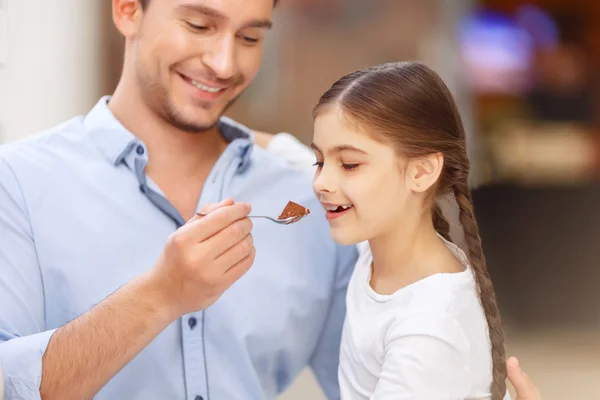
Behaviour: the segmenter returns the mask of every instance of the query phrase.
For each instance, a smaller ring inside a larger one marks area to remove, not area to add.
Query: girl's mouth
[[[325,205],[326,215],[327,220],[335,219],[339,218],[346,214],[352,209],[353,209],[353,205],[349,204],[345,204],[347,205]]]

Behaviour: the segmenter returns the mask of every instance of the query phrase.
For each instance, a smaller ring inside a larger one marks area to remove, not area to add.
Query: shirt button
[[[203,397],[199,395],[196,395],[195,398],[195,400],[203,400]]]
[[[145,152],[144,148],[142,147],[144,146],[138,145],[136,149],[137,154],[139,155],[143,155]]]
[[[195,317],[191,317],[188,319],[188,323],[190,327],[190,329],[194,329],[197,324],[197,319]],[[197,397],[198,399],[198,396]]]

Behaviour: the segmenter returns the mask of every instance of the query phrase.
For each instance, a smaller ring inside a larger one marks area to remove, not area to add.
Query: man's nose
[[[235,76],[236,70],[235,37],[231,37],[228,35],[222,35],[214,42],[210,49],[205,52],[203,56],[203,63],[215,73],[216,77],[221,80],[228,80]]]

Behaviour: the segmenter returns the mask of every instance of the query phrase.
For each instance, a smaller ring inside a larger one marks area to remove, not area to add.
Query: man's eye
[[[187,22],[185,23],[192,29],[198,31],[205,31],[209,29],[207,26],[198,25]]]
[[[261,38],[259,37],[244,35],[239,35],[238,37],[247,45],[252,45],[256,44],[260,42]]]

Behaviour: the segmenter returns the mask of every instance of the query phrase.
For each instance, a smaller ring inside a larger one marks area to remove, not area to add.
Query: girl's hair
[[[437,183],[431,190],[432,198],[448,193],[453,193],[460,210],[459,218],[463,228],[468,249],[468,257],[475,276],[481,302],[487,321],[492,350],[493,372],[493,381],[490,389],[493,400],[502,400],[506,392],[505,339],[493,286],[487,269],[477,225],[473,210],[468,178],[470,164],[467,156],[465,134],[461,119],[452,95],[440,77],[423,64],[411,62],[385,64],[353,72],[339,79],[320,99],[313,112],[315,118],[326,108],[339,107],[346,119],[362,128],[376,139],[394,146],[400,155],[411,158],[441,153],[444,159],[443,168]],[[444,238],[449,239],[449,225],[438,206],[434,202],[431,211],[435,228]]]

